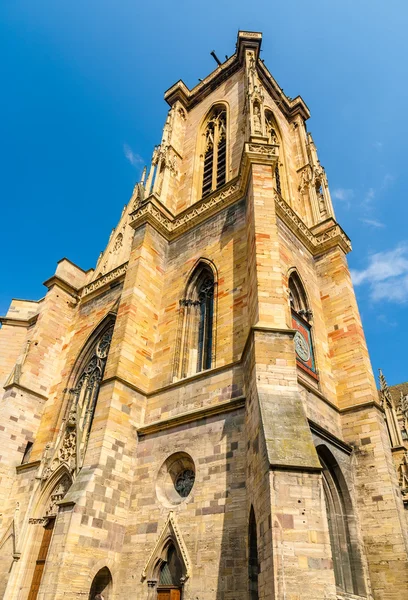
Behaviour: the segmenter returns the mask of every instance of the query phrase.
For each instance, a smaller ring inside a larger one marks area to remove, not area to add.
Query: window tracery
[[[227,159],[227,113],[224,107],[220,106],[214,108],[206,122],[204,135],[205,139],[203,162],[202,197],[207,195],[216,189],[222,186],[226,181]]]
[[[214,275],[210,267],[204,263],[200,263],[191,276],[187,286],[186,295],[180,302],[178,341],[176,348],[174,372],[176,378],[182,378],[210,368],[213,364],[214,330],[214,308],[215,282]]]
[[[71,474],[76,474],[81,467],[83,463],[93,421],[96,405],[110,347],[114,327],[114,323],[110,322],[105,328],[97,339],[88,355],[88,358],[82,361],[82,365],[77,374],[74,385],[69,391],[70,396],[68,412],[65,420],[63,433],[52,456],[45,463],[42,478],[46,479],[64,463]]]

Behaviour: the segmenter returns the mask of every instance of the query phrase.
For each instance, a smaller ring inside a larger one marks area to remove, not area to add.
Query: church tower
[[[85,271],[64,258],[45,284],[47,292],[39,302],[13,300],[0,330],[0,381],[5,390],[0,406],[0,597],[9,600],[93,600],[102,593],[104,600],[327,600],[343,599],[405,600],[408,596],[408,536],[407,521],[388,431],[390,417],[378,396],[347,263],[350,241],[335,219],[327,179],[306,124],[310,112],[301,97],[287,98],[260,58],[261,33],[239,31],[235,53],[191,90],[180,80],[164,94],[169,108],[160,145],[155,146],[151,164],[136,187],[94,269]],[[406,458],[406,449],[400,444],[397,451]]]

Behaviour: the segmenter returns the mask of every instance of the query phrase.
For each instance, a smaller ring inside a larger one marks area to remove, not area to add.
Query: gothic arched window
[[[328,448],[322,445],[317,448],[319,458],[323,468],[323,488],[328,524],[336,586],[339,591],[363,596],[365,587],[362,572],[362,568],[360,556],[357,547],[357,540],[352,538],[352,532],[355,538],[355,530],[351,502],[347,487],[338,464]]]
[[[310,375],[316,379],[316,371],[313,347],[312,343],[311,324],[312,312],[309,308],[305,291],[297,272],[292,272],[289,278],[288,284],[289,290],[289,298],[291,310],[292,327],[295,331],[294,339],[297,364]]]
[[[212,368],[214,356],[214,309],[215,281],[213,271],[206,262],[198,265],[192,274],[187,285],[185,297],[180,300],[180,316],[178,336],[178,341],[176,349],[174,374],[176,378],[181,378]]]
[[[268,138],[268,143],[275,145],[280,144],[279,137],[278,138],[277,128],[274,116],[271,110],[265,109],[265,128],[266,134]],[[281,175],[279,163],[279,160],[278,160],[275,167],[274,174],[274,182],[276,191],[281,195],[282,195]]]
[[[249,592],[249,596],[250,600],[258,600],[258,585],[259,565],[258,554],[256,521],[254,511],[252,505],[251,507],[248,531],[248,570]]]
[[[205,128],[204,132],[205,140],[203,158],[202,197],[207,195],[216,189],[220,187],[226,182],[227,168],[227,114],[225,106],[216,106],[211,111],[205,123]]]
[[[88,350],[81,362],[75,380],[74,386],[70,389],[71,401],[67,421],[67,425],[76,431],[77,443],[77,456],[82,464],[92,425],[101,382],[103,377],[111,342],[114,327],[114,323],[110,322],[102,331]]]
[[[92,583],[91,588],[89,595],[89,600],[100,600],[100,598],[107,600],[111,597],[112,585],[112,577],[110,571],[107,567],[102,567],[95,576]]]
[[[309,320],[311,316],[311,312],[308,308],[308,305],[305,291],[303,286],[297,273],[293,272],[289,278],[289,293],[291,309],[301,316],[307,320]]]
[[[69,399],[58,443],[50,456],[46,459],[42,478],[46,479],[59,467],[64,465],[70,474],[75,476],[82,467],[91,430],[101,382],[103,377],[111,342],[114,325],[114,320],[110,316],[97,330],[91,340],[88,340],[77,361],[71,376],[72,386],[69,390]]]
[[[159,578],[159,586],[180,586],[183,575],[183,570],[182,565],[177,554],[177,552],[173,543],[170,543],[167,550],[166,559],[162,563],[160,567]]]

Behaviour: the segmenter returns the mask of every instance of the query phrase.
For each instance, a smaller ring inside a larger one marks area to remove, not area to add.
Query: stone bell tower
[[[1,483],[0,596],[8,600],[71,600],[83,598],[170,600],[357,600],[405,600],[408,594],[407,523],[387,426],[390,417],[378,397],[346,258],[352,245],[335,218],[327,178],[306,125],[310,112],[301,97],[287,98],[260,58],[261,33],[239,31],[235,53],[191,90],[180,80],[164,94],[170,107],[161,140],[94,269],[84,271],[64,258],[46,284],[48,291],[40,302],[14,300],[0,330],[0,364],[4,393],[0,406]]]

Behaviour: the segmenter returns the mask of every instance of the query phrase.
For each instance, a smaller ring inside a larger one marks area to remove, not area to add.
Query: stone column
[[[251,291],[249,306],[252,336],[246,352],[245,365],[247,400],[247,469],[248,511],[253,506],[257,523],[258,553],[260,568],[258,583],[260,597],[273,600],[293,599],[312,600],[336,599],[335,585],[321,479],[321,468],[298,390],[296,361],[293,340],[294,331],[288,326],[288,307],[280,264],[280,249],[273,191],[272,165],[252,164],[252,174],[248,194],[248,286]]]

